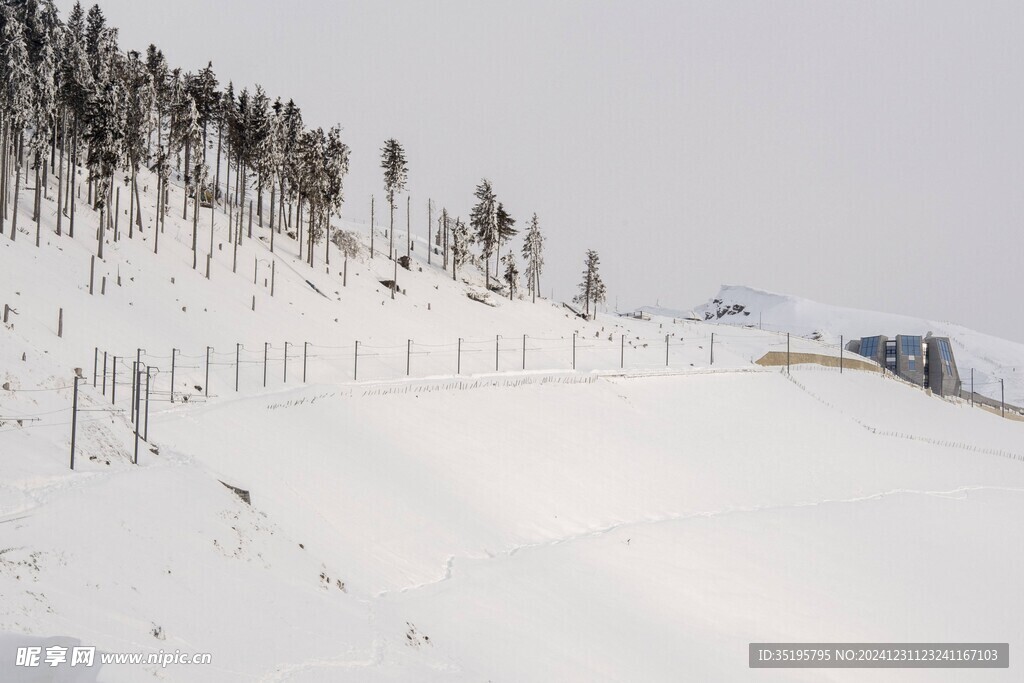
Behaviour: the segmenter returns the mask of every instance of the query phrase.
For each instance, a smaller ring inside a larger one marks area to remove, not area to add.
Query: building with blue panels
[[[874,361],[884,368],[909,382],[928,388],[941,395],[959,395],[961,384],[949,338],[943,337],[908,335],[897,335],[893,340],[881,334],[853,340],[846,346],[848,350]]]

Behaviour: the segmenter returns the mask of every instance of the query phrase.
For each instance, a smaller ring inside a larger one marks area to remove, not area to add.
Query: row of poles
[[[107,389],[107,377],[111,376],[111,399],[112,405],[116,400],[118,361],[124,362],[124,357],[109,354],[94,347],[93,388],[99,388],[105,397]],[[180,350],[173,348],[170,357],[170,402],[175,403],[176,393],[174,388]],[[204,374],[203,395],[208,398],[212,347],[207,345],[204,358]],[[242,345],[238,342],[235,346],[235,375],[234,390],[240,391],[240,373]],[[265,341],[263,351],[263,386],[266,387],[268,380],[271,344]],[[309,342],[302,342],[302,383],[308,382]],[[358,382],[361,341],[354,342],[353,361],[353,379]],[[146,349],[138,349],[133,366],[133,373],[140,373],[139,368],[145,367],[147,372],[160,369],[142,363],[141,358]],[[405,376],[410,377],[412,369],[413,340],[409,339],[406,345]],[[494,341],[494,371],[500,371],[501,335],[496,335]],[[459,338],[456,343],[456,374],[461,374],[464,338]],[[290,346],[298,346],[284,341],[283,364],[283,381],[288,382],[288,363]],[[518,369],[525,370],[527,365],[528,335],[523,334],[521,344],[521,365]],[[574,371],[577,364],[578,334],[574,333],[571,339],[571,366]],[[625,368],[627,335],[620,335],[620,370]],[[671,336],[665,335],[665,367],[670,365]],[[710,339],[709,362],[714,365],[714,332]],[[133,382],[133,401],[137,392]],[[363,352],[363,357],[374,355]],[[147,390],[149,378],[147,373]]]

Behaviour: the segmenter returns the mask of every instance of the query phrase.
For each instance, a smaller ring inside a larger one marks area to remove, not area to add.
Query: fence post
[[[358,380],[358,359],[359,341],[357,340],[355,341],[354,360],[354,369],[353,380],[356,381]]]
[[[407,342],[407,364],[406,377],[410,376],[411,362],[410,364],[411,354],[411,345],[412,341],[410,338]]]
[[[574,331],[572,338],[572,369],[575,370],[576,368],[576,334]]]
[[[97,385],[98,363],[98,347],[94,347],[94,361],[93,384],[94,389]]]
[[[58,323],[58,337],[62,339],[63,327],[63,308],[59,308]],[[5,323],[6,321],[6,315],[5,317]]]
[[[170,389],[170,402],[174,403],[175,370],[176,366],[176,354],[177,350],[172,347],[171,362],[171,376],[170,380],[171,384]]]
[[[620,340],[620,369],[624,369],[624,344],[625,336],[626,335],[622,334]]]
[[[139,371],[136,362],[136,368],[134,372],[133,385],[133,403],[132,410],[134,417],[134,422],[135,430],[133,464],[138,464],[139,432],[139,409],[140,397],[141,371]]]
[[[307,369],[308,347],[308,342],[304,342],[303,349],[303,383],[306,383],[307,375]]]
[[[461,375],[461,348],[462,338],[458,338],[457,353],[457,375]]]
[[[286,340],[284,343],[284,360],[283,381],[286,385],[287,381],[287,371],[288,349],[289,344]]]
[[[147,365],[146,370],[146,382],[145,405],[145,423],[143,435],[143,439],[148,443],[148,427],[149,417],[150,395],[150,373],[151,367]]]
[[[107,370],[108,352],[105,350],[103,359],[102,376],[102,395],[106,396],[107,374]]]
[[[238,392],[239,388],[239,372],[240,352],[241,344],[236,342],[236,354],[235,391]]]
[[[113,356],[112,361],[111,395],[111,404],[116,406],[116,386],[117,364],[118,356]]]
[[[71,433],[70,462],[70,469],[74,471],[75,457],[76,438],[77,418],[78,392],[78,386],[80,378],[77,374],[74,378],[73,403],[73,409]]]
[[[272,267],[271,278],[271,289],[270,294],[272,298],[274,296],[275,288],[276,264],[276,260],[271,262]]]
[[[669,343],[670,335],[666,333],[665,341],[666,345],[666,349],[665,362],[666,367],[669,367]]]
[[[89,292],[90,296],[94,294],[94,285],[95,263],[95,255],[90,256],[90,273]]]
[[[264,357],[263,380],[263,387],[266,388],[267,376],[267,370],[268,354],[269,342],[265,342],[264,347]]]
[[[499,345],[500,335],[496,335],[495,348],[495,372],[499,372]]]
[[[204,396],[208,398],[209,372],[209,359],[211,347],[207,346],[206,349],[205,367],[204,388]]]

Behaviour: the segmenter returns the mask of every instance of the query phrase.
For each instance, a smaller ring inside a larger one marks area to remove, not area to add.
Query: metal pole
[[[620,369],[624,369],[624,343],[625,335],[622,333],[620,341]]]
[[[133,464],[138,464],[139,436],[139,421],[138,417],[140,397],[139,385],[141,382],[141,373],[136,366],[133,381],[133,407],[132,411],[134,415],[135,429]]]
[[[284,362],[283,379],[284,383],[287,383],[287,371],[288,349],[289,344],[286,340],[284,343]]]
[[[526,353],[527,335],[524,334],[523,337],[522,360],[522,369],[525,370],[526,364]]]
[[[102,394],[105,395],[106,394],[107,374],[107,362],[108,352],[105,350],[103,360],[103,366],[102,373],[103,371],[102,382]]]
[[[263,381],[263,387],[266,388],[267,376],[267,368],[268,352],[269,342],[265,342],[264,349],[264,358]]]
[[[80,377],[76,375],[74,378],[73,403],[73,409],[71,435],[70,465],[70,469],[74,471],[75,456],[77,420],[78,388]]]
[[[411,366],[410,362],[411,354],[411,345],[412,341],[407,339],[407,366],[406,375],[409,376],[410,374],[410,370]]]
[[[208,397],[209,373],[209,359],[211,347],[207,346],[206,349],[205,370],[204,387],[204,396]]]
[[[304,342],[303,349],[303,383],[306,383],[307,375],[307,369],[308,347],[308,342]]]
[[[117,363],[117,356],[113,356],[112,363],[111,395],[111,404],[115,406],[116,396],[116,385]]]
[[[241,343],[236,343],[236,364],[235,391],[238,392],[239,388],[239,371],[240,351]]]
[[[271,283],[271,291],[270,293],[273,298],[274,294],[275,288],[276,264],[276,261],[272,261],[271,266],[272,264]]]
[[[359,341],[357,340],[355,341],[354,362],[354,371],[353,378],[356,382],[358,378],[358,359]]]
[[[572,369],[575,370],[576,368],[576,334],[574,331],[572,338]]]
[[[175,369],[175,365],[176,355],[177,350],[172,347],[171,362],[171,375],[170,402],[174,404]]]
[[[457,348],[457,375],[461,373],[461,348],[462,338],[459,338]]]
[[[143,438],[148,444],[148,427],[149,417],[150,395],[150,366],[146,366],[146,382],[145,405],[145,424],[144,429]]]
[[[141,366],[141,348],[137,348],[137,356],[133,368],[132,401],[133,411],[133,420],[137,420],[137,410],[133,407],[137,406],[138,388],[135,376],[138,373]]]
[[[98,363],[98,347],[94,347],[94,361],[93,384],[94,389],[97,385]]]
[[[666,333],[665,343],[666,341],[666,349],[665,364],[667,368],[669,365],[669,341],[670,335]]]
[[[258,274],[258,261],[259,261],[258,257],[254,257],[254,285],[257,284]]]

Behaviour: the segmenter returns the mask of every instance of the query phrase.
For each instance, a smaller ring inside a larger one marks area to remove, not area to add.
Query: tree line
[[[236,247],[253,236],[253,224],[269,228],[269,249],[274,250],[275,234],[295,239],[299,258],[314,266],[316,244],[325,243],[324,260],[329,264],[332,241],[349,256],[352,240],[331,232],[331,218],[340,215],[344,199],[344,181],[350,166],[350,149],[341,137],[341,127],[308,128],[295,101],[269,97],[260,85],[236,91],[232,81],[222,88],[211,63],[192,73],[171,66],[161,50],[151,44],[144,53],[119,49],[117,28],[109,26],[98,4],[86,11],[77,2],[63,22],[52,0],[0,0],[0,233],[16,240],[22,185],[28,188],[30,172],[35,175],[32,212],[39,247],[41,200],[51,173],[57,178],[56,234],[75,237],[77,199],[85,189],[85,200],[98,215],[96,256],[102,259],[106,236],[115,224],[115,187],[120,179],[128,191],[128,238],[143,230],[143,195],[139,187],[139,171],[148,168],[156,182],[152,250],[159,252],[159,239],[170,208],[168,190],[173,173],[184,188],[181,218],[187,221],[191,207],[193,268],[198,268],[200,211],[209,208],[210,253],[213,249],[217,208],[227,214],[225,237]],[[468,222],[442,207],[430,243],[443,254],[443,267],[457,280],[459,268],[469,263],[482,267],[487,289],[507,289],[510,299],[518,294],[521,279],[534,302],[540,294],[545,239],[536,213],[529,219],[520,253],[525,267],[521,273],[514,250],[501,251],[518,233],[516,222],[485,177],[476,188]],[[385,141],[380,155],[389,214],[389,259],[399,260],[394,243],[396,202],[409,180],[405,148],[394,138]],[[581,288],[585,309],[603,298],[595,253],[588,252],[588,273]],[[412,246],[407,224],[406,267]],[[80,188],[77,168],[88,170]],[[371,226],[370,255],[374,257],[374,240]]]

